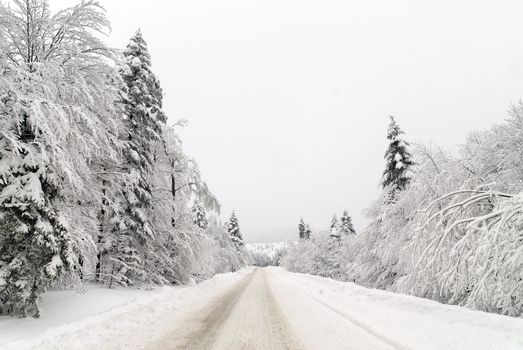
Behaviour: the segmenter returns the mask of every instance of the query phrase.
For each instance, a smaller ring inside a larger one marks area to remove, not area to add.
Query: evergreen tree
[[[120,204],[108,217],[110,231],[100,234],[99,249],[108,257],[104,260],[112,262],[105,267],[107,273],[116,278],[117,282],[124,284],[132,284],[136,281],[148,279],[146,268],[148,260],[154,256],[150,244],[154,244],[154,235],[150,218],[152,207],[152,190],[150,180],[151,170],[154,165],[156,156],[153,147],[154,142],[163,142],[162,128],[166,121],[166,117],[162,110],[162,91],[158,80],[151,69],[151,61],[147,46],[139,30],[131,39],[123,53],[123,65],[118,69],[124,83],[122,101],[125,111],[125,132],[122,136],[124,143],[124,173],[121,181]]]
[[[130,161],[143,169],[153,162],[153,155],[151,151],[151,140],[162,140],[162,129],[167,119],[162,109],[163,94],[159,81],[151,69],[151,58],[141,32],[137,31],[130,41],[123,53],[124,59],[123,65],[120,69],[120,73],[126,85],[127,98],[124,102],[127,114],[128,148],[128,157]]]
[[[87,228],[75,224],[79,213],[84,214],[84,223],[89,221],[88,214],[79,209],[98,195],[90,166],[97,158],[106,156],[113,151],[113,138],[108,130],[114,128],[115,89],[106,83],[116,76],[110,61],[113,54],[93,33],[103,33],[109,25],[100,4],[94,1],[84,1],[73,7],[51,15],[47,0],[20,0],[8,5],[0,2],[0,256],[0,314],[30,315],[35,317],[39,315],[37,299],[65,271],[71,272],[78,266],[81,255],[80,244],[88,246],[91,239]]]
[[[238,220],[234,211],[233,212],[228,222],[227,229],[228,233],[236,248],[238,249],[244,245],[243,239],[239,226]]]
[[[299,239],[305,239],[306,231],[306,225],[303,219],[304,218],[301,218],[298,226],[299,234]]]
[[[195,202],[192,208],[193,218],[193,223],[197,226],[205,230],[208,226],[208,222],[206,213],[205,209],[201,203],[199,202]]]
[[[333,215],[330,226],[330,236],[334,238],[340,238],[339,225],[338,220],[336,215]]]
[[[76,255],[73,248],[72,239],[64,219],[57,211],[56,200],[59,194],[60,180],[54,171],[49,159],[43,154],[37,139],[38,127],[34,125],[29,111],[17,99],[13,92],[2,96],[3,90],[0,85],[0,122],[3,127],[0,140],[0,314],[7,313],[22,316],[39,317],[37,302],[38,297],[56,278],[63,269],[75,266]]]
[[[356,233],[352,223],[352,219],[349,215],[347,211],[348,210],[345,210],[342,215],[340,221],[340,234],[345,235],[357,234]]]
[[[387,137],[389,145],[385,155],[386,165],[383,175],[382,182],[382,187],[389,192],[388,195],[392,201],[393,200],[395,193],[406,188],[412,177],[413,166],[415,164],[409,149],[410,145],[404,138],[404,133],[395,121],[394,117],[390,116],[390,123],[388,128]]]

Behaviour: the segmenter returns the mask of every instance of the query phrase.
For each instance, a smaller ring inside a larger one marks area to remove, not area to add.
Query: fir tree
[[[306,225],[303,219],[304,218],[301,218],[298,227],[299,235],[299,239],[305,239],[306,233]]]
[[[0,122],[3,127],[0,140],[0,314],[8,313],[20,316],[39,316],[37,301],[38,297],[57,277],[64,268],[72,268],[75,264],[75,254],[71,237],[64,219],[59,214],[55,206],[55,202],[59,194],[60,181],[47,158],[42,152],[36,135],[39,131],[37,126],[33,125],[29,110],[21,104],[12,92],[2,96],[2,86],[0,86]]]
[[[192,208],[193,218],[193,223],[197,226],[205,230],[208,226],[208,222],[206,213],[205,209],[201,203],[199,202],[195,202]]]
[[[404,190],[412,178],[412,172],[414,164],[415,164],[409,150],[410,145],[404,138],[404,133],[395,121],[394,117],[390,116],[390,123],[388,128],[387,137],[389,145],[385,155],[386,165],[383,175],[382,182],[382,187],[388,191],[392,201],[396,192]]]
[[[124,173],[121,194],[121,203],[109,217],[109,223],[111,235],[99,242],[100,247],[107,255],[112,264],[106,267],[111,275],[116,277],[118,282],[124,284],[132,284],[138,280],[143,280],[147,278],[146,266],[147,260],[152,255],[152,249],[149,245],[154,238],[150,216],[152,192],[150,180],[151,170],[155,162],[155,155],[153,151],[153,143],[162,141],[162,128],[166,121],[166,117],[162,110],[162,91],[158,80],[151,69],[151,61],[147,46],[139,30],[131,39],[123,53],[123,64],[119,71],[124,83],[124,91],[122,95],[122,101],[125,111],[125,133],[122,137],[124,142]]]
[[[234,211],[233,212],[231,216],[227,225],[227,230],[231,239],[233,242],[236,248],[238,249],[244,245],[243,239],[239,226],[238,220]]]
[[[339,230],[340,228],[340,234],[345,235],[357,234],[356,233],[352,223],[352,219],[349,215],[347,211],[348,210],[345,210],[342,215],[340,221],[340,225]]]
[[[340,238],[339,227],[339,225],[338,220],[336,215],[333,215],[330,226],[330,236],[334,238]]]
[[[126,85],[127,91],[127,98],[125,102],[126,114],[128,118],[127,122],[128,136],[128,156],[130,161],[142,167],[142,168],[153,162],[151,148],[151,140],[162,140],[162,128],[167,119],[162,109],[162,103],[163,95],[159,81],[151,69],[151,58],[147,48],[147,44],[139,30],[131,39],[123,53],[124,57],[124,64],[120,69],[120,73]]]

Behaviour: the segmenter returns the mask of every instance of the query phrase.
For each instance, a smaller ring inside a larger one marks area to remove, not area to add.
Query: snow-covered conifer
[[[59,193],[60,180],[50,164],[47,156],[43,153],[36,134],[40,132],[31,122],[30,114],[36,111],[26,107],[12,92],[6,92],[0,83],[0,123],[2,130],[0,137],[0,219],[3,225],[0,232],[0,314],[7,313],[23,316],[29,315],[35,317],[39,316],[37,301],[38,297],[52,281],[56,279],[61,270],[75,266],[76,257],[71,236],[66,223],[57,210],[55,201]]]
[[[130,40],[130,41],[123,53],[123,64],[120,68],[120,73],[127,87],[127,99],[124,103],[127,114],[127,123],[128,157],[131,162],[143,168],[153,162],[151,147],[151,140],[161,140],[162,128],[167,119],[162,109],[162,102],[163,96],[159,81],[151,69],[151,58],[140,30]]]
[[[199,202],[195,202],[192,208],[193,218],[193,223],[197,226],[203,229],[206,229],[208,225],[208,222],[206,213],[205,209],[201,203]]]
[[[233,212],[228,222],[227,226],[227,230],[231,239],[236,247],[238,249],[244,245],[243,239],[239,226],[238,220],[234,211]]]
[[[340,226],[339,224],[340,235],[347,235],[354,234],[356,233],[352,223],[352,219],[349,214],[347,210],[345,210],[342,215],[340,219]]]
[[[150,218],[150,211],[152,207],[152,190],[150,180],[151,171],[155,161],[154,142],[163,142],[162,135],[162,128],[166,121],[166,117],[162,110],[162,91],[158,80],[151,69],[151,61],[147,46],[139,30],[131,39],[123,53],[123,63],[119,70],[124,83],[124,91],[121,95],[126,117],[124,121],[125,131],[121,136],[124,143],[123,151],[125,159],[123,167],[124,176],[119,180],[121,189],[120,194],[120,205],[115,207],[113,212],[109,214],[109,232],[102,234],[99,247],[110,262],[106,268],[120,283],[131,284],[139,280],[147,280],[147,259],[153,255],[152,248],[149,243],[153,244],[154,235]]]
[[[388,128],[387,137],[389,144],[385,155],[386,165],[383,175],[382,182],[382,187],[388,191],[391,200],[394,198],[395,192],[405,189],[413,175],[413,170],[414,162],[410,150],[410,145],[404,138],[404,133],[395,121],[394,117],[390,116],[390,123]]]
[[[299,239],[305,239],[306,231],[306,225],[303,219],[304,218],[301,218],[298,227],[299,235]]]
[[[340,238],[340,229],[337,217],[336,215],[333,215],[330,226],[330,236],[334,238]]]

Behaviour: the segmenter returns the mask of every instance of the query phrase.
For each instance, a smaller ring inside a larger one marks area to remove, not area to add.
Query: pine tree
[[[347,211],[348,210],[345,210],[342,215],[340,221],[340,231],[341,235],[349,235],[356,234],[355,230],[352,223],[352,219],[349,215]]]
[[[238,249],[244,245],[243,239],[239,226],[238,220],[234,211],[233,212],[228,222],[227,229],[228,233],[236,248]]]
[[[162,128],[166,121],[166,117],[162,110],[162,91],[158,80],[151,69],[151,61],[147,46],[139,30],[131,39],[123,53],[123,63],[119,71],[125,86],[122,95],[122,103],[125,109],[125,118],[124,123],[126,130],[122,138],[124,142],[124,174],[121,181],[120,204],[113,213],[109,214],[109,232],[100,233],[99,248],[111,263],[106,265],[106,272],[115,277],[120,284],[132,284],[136,281],[147,280],[146,263],[154,254],[150,245],[154,239],[154,235],[150,218],[150,211],[152,207],[152,190],[150,180],[151,170],[155,161],[155,153],[153,147],[154,142],[163,142],[162,133]]]
[[[330,236],[334,238],[340,238],[339,225],[338,220],[336,215],[333,215],[330,226]]]
[[[383,175],[382,182],[382,188],[388,191],[388,195],[392,201],[396,192],[405,189],[413,175],[412,171],[415,164],[409,149],[410,145],[404,138],[404,133],[395,121],[394,117],[390,116],[390,123],[388,128],[387,137],[389,141],[389,145],[385,155],[386,165]]]
[[[205,209],[201,203],[199,202],[195,202],[192,208],[193,218],[193,223],[197,226],[205,230],[208,226],[208,222],[206,213]]]
[[[306,225],[303,219],[304,218],[301,218],[298,226],[299,236],[299,238],[300,240],[305,239],[306,231]]]

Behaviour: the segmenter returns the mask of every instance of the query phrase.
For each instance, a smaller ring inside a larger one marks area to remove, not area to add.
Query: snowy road
[[[299,339],[294,333],[291,326],[283,313],[268,284],[267,275],[263,269],[256,269],[240,281],[231,289],[202,308],[196,310],[186,318],[181,320],[174,325],[171,333],[146,348],[151,350],[162,349],[193,349],[197,350],[210,349],[222,350],[229,349],[302,349]]]
[[[277,267],[261,268],[250,267],[240,271],[217,275],[198,284],[161,288],[155,291],[93,289],[79,296],[73,291],[50,292],[42,302],[43,316],[37,320],[0,318],[0,349],[13,350],[160,350],[181,349],[194,350],[213,349],[217,350],[284,349],[323,350],[409,349],[414,350],[523,350],[523,320],[504,316],[469,310],[461,307],[441,304],[434,301],[362,287],[349,282],[341,282],[315,276],[289,272]]]
[[[202,350],[207,349],[219,350],[234,349],[298,349],[393,349],[397,348],[386,339],[364,328],[322,302],[314,299],[270,270],[256,269],[240,281],[231,289],[202,308],[196,310],[186,318],[180,320],[174,324],[170,333],[149,345],[147,350],[188,349]]]

